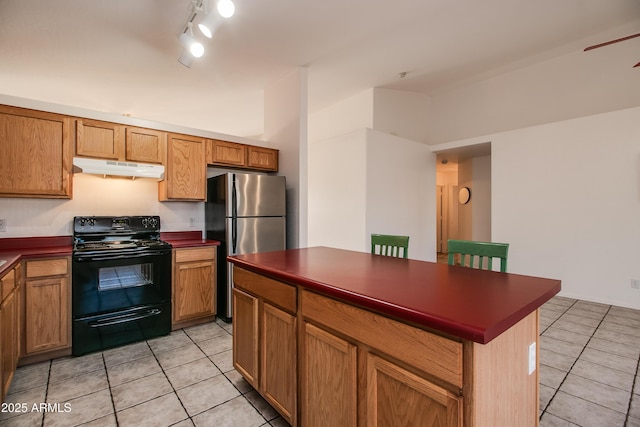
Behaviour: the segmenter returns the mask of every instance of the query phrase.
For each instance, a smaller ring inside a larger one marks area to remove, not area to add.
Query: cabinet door
[[[254,388],[259,388],[258,379],[258,347],[259,339],[258,335],[259,331],[258,326],[259,319],[258,314],[259,303],[258,299],[235,288],[233,290],[233,311],[234,315],[232,324],[233,330],[233,365]]]
[[[121,158],[121,148],[124,142],[125,130],[125,126],[114,123],[83,119],[78,119],[76,125],[76,155],[81,156],[116,160]]]
[[[25,351],[27,355],[43,351],[64,348],[70,346],[69,335],[70,326],[69,295],[69,281],[67,277],[53,277],[26,281],[25,344]]]
[[[207,140],[207,163],[214,165],[225,165],[242,167],[246,166],[246,150],[247,146],[226,141],[216,140]]]
[[[304,329],[305,348],[304,353],[304,369],[302,383],[303,404],[302,413],[303,417],[301,426],[357,426],[357,350],[356,346],[309,323],[304,323]]]
[[[0,106],[0,140],[2,144],[2,154],[0,158],[0,196],[19,197],[71,198],[71,170],[72,166],[71,119],[61,115],[5,106]]]
[[[248,158],[247,165],[248,168],[258,169],[272,171],[278,171],[278,150],[254,146],[249,146],[247,158]]]
[[[17,354],[19,342],[18,337],[19,332],[18,327],[18,305],[17,292],[12,292],[3,302],[0,308],[0,331],[1,335],[0,348],[0,355],[2,386],[1,394],[3,399],[7,393],[17,365]]]
[[[125,160],[134,162],[153,163],[161,164],[164,156],[163,154],[166,143],[166,132],[143,128],[129,127],[126,129],[125,152]]]
[[[204,261],[181,263],[175,263],[174,291],[173,308],[173,318],[174,322],[205,316],[215,315],[214,296],[214,260],[208,261]]]
[[[159,200],[191,200],[196,201],[205,199],[206,174],[205,151],[205,140],[185,135],[169,134],[167,144],[166,179],[159,184]]]
[[[410,426],[435,427],[447,427],[462,426],[462,403],[461,398],[434,384],[390,362],[368,352],[367,357],[367,403],[367,426],[376,427],[405,425]]]
[[[296,318],[292,315],[265,302],[263,306],[262,315],[260,387],[266,400],[280,412],[289,424],[296,425],[295,419],[296,409],[297,379],[296,375],[297,369],[296,357],[297,353],[296,324]]]

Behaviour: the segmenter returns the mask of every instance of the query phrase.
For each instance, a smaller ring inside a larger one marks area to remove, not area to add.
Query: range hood
[[[95,159],[75,157],[73,159],[74,172],[78,172],[106,176],[113,176],[137,178],[152,178],[161,180],[164,179],[164,165],[148,164],[122,161]]]

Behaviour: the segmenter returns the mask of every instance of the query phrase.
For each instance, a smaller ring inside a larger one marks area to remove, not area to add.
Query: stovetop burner
[[[168,249],[172,246],[160,239],[160,218],[156,216],[104,217],[74,217],[74,253],[85,255],[89,253],[114,253]]]

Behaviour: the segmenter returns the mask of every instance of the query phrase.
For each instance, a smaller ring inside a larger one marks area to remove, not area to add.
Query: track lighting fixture
[[[205,47],[194,38],[192,27],[200,12],[204,12],[205,16],[198,25],[201,32],[208,38],[212,38],[213,34],[220,23],[220,17],[227,18],[231,17],[235,11],[235,6],[232,0],[217,0],[216,4],[217,14],[212,12],[210,7],[208,7],[208,2],[213,0],[192,0],[190,7],[191,13],[184,30],[179,37],[179,41],[184,49],[177,61],[190,69],[194,59],[203,56]]]

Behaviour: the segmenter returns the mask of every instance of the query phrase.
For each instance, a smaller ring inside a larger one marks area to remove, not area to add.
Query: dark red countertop
[[[68,256],[72,255],[73,247],[73,236],[46,236],[44,237],[31,237],[9,238],[0,239],[0,260],[6,260],[6,263],[0,265],[0,277],[23,258],[64,256]],[[185,232],[165,232],[161,233],[161,239],[171,243],[174,248],[178,248],[204,246],[219,246],[220,242],[212,240],[202,239],[202,233],[199,231],[189,231]]]
[[[8,261],[0,267],[0,276],[19,262],[22,257],[28,257],[70,256],[72,253],[72,236],[47,236],[43,237],[32,237],[10,238],[0,239],[0,259]]]
[[[175,248],[179,248],[203,246],[219,246],[220,242],[219,241],[204,239],[202,237],[202,232],[198,231],[187,231],[185,232],[161,232],[160,236],[161,240],[170,243]]]
[[[482,344],[488,343],[538,308],[561,290],[560,281],[521,275],[486,271],[438,263],[401,259],[324,247],[309,248],[231,256],[227,259],[240,267],[292,284],[297,285],[384,314]]]

